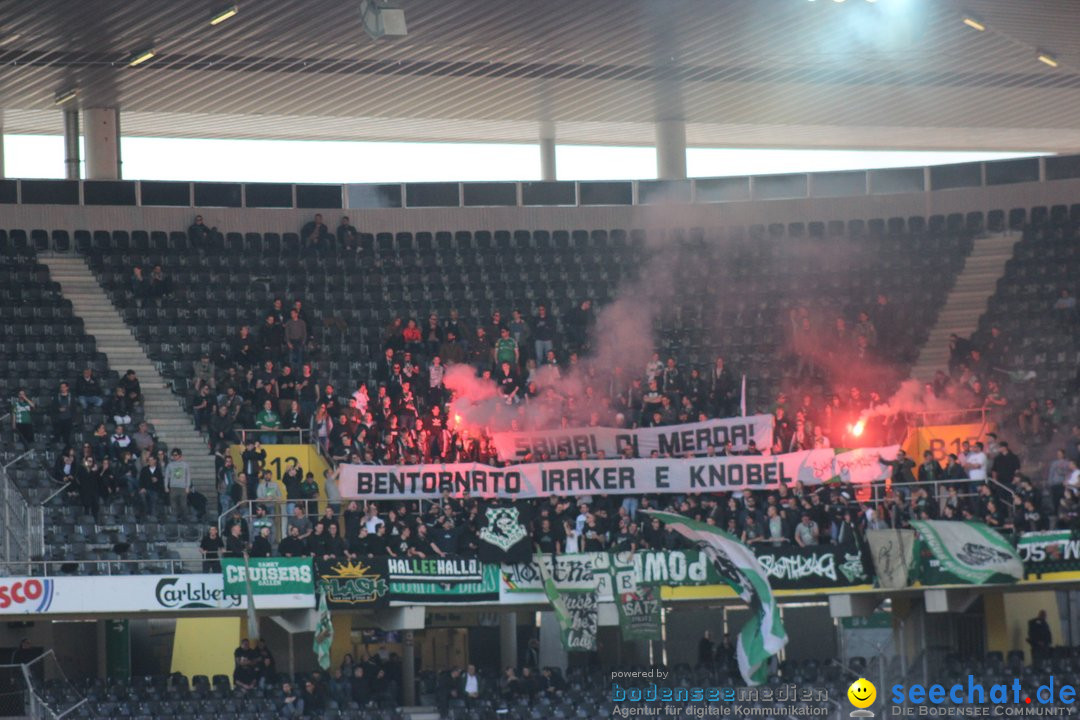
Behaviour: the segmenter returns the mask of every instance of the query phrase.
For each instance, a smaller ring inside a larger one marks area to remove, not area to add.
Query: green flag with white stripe
[[[333,623],[330,611],[326,601],[325,589],[319,596],[317,615],[317,621],[313,639],[313,647],[319,666],[324,670],[329,670],[331,663],[331,650],[334,633]]]
[[[923,584],[982,584],[1013,583],[1024,578],[1023,564],[1016,550],[1008,540],[994,529],[980,522],[947,521],[939,520],[912,520],[911,527],[918,532],[919,540],[932,552],[933,558],[925,562],[920,571]]]
[[[768,680],[768,661],[786,645],[787,637],[766,574],[751,550],[732,536],[711,525],[692,520],[678,514],[658,511],[645,511],[685,537],[695,542],[708,557],[719,574],[752,609],[752,617],[739,632],[737,647],[737,661],[744,681],[749,685],[760,685]]]

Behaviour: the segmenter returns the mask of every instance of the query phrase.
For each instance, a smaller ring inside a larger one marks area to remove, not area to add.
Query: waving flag
[[[319,595],[319,602],[317,614],[317,621],[313,641],[313,650],[316,655],[319,666],[324,670],[329,670],[331,663],[331,649],[334,632],[331,614],[326,602],[325,591]]]
[[[787,637],[766,574],[751,550],[733,537],[714,526],[692,520],[678,514],[658,511],[643,511],[659,519],[672,529],[696,543],[710,559],[719,574],[752,609],[752,617],[740,631],[737,644],[737,661],[744,681],[749,685],[758,685],[766,682],[768,675],[768,661],[786,645]]]

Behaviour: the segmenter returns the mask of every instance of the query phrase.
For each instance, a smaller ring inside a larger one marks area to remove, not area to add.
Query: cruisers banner
[[[773,416],[766,414],[712,420],[668,426],[630,429],[603,427],[582,427],[540,431],[500,432],[492,434],[493,443],[501,460],[521,459],[530,453],[548,452],[554,458],[563,450],[571,457],[578,457],[583,452],[593,457],[602,452],[611,458],[620,455],[628,447],[636,457],[647,458],[654,452],[675,457],[689,454],[704,455],[712,446],[718,453],[730,441],[736,451],[745,451],[752,439],[758,448],[765,449],[771,447],[773,442]]]
[[[221,561],[225,593],[243,595],[247,593],[247,581],[250,577],[252,595],[295,594],[313,595],[314,589],[312,563],[311,558],[266,557],[268,558],[249,558],[246,565],[244,559],[226,558]]]
[[[474,463],[393,466],[341,465],[339,487],[343,498],[372,500],[438,498],[445,488],[455,497],[526,498],[592,495],[598,493],[613,495],[668,494],[773,489],[799,481],[806,485],[821,484],[834,476],[833,450],[822,449],[767,456],[757,455],[722,457],[616,460],[581,460],[496,467]]]

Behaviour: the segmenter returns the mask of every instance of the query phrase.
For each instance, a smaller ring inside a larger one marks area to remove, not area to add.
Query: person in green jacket
[[[281,429],[281,421],[279,416],[273,408],[273,402],[268,399],[264,401],[263,410],[256,415],[255,421],[257,429],[264,431],[261,437],[261,443],[268,445],[275,444],[279,441],[275,431]]]

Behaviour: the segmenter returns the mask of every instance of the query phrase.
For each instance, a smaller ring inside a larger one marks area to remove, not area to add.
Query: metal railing
[[[272,437],[274,444],[311,444],[312,431],[307,428],[281,429],[275,430],[248,428],[239,430],[241,444],[246,444],[249,438],[254,441],[259,441],[265,444],[271,444],[266,441]]]
[[[11,479],[6,469],[25,457],[30,453],[26,453],[14,460],[0,467],[0,515],[3,525],[0,529],[0,548],[3,562],[29,561],[32,557],[42,555],[44,546],[44,512],[42,506],[31,503],[21,490]]]
[[[64,560],[31,560],[0,563],[0,575],[8,577],[60,577],[83,576],[121,576],[139,574],[165,575],[199,573],[204,572],[203,559],[97,559],[87,558]]]
[[[944,424],[971,423],[978,422],[985,427],[992,409],[985,407],[957,409],[915,412],[910,414],[915,420],[914,425],[920,427],[932,424]]]
[[[325,503],[325,498],[300,499],[268,498],[267,499],[245,500],[231,506],[219,515],[217,523],[220,535],[225,538],[225,527],[229,519],[238,510],[247,522],[250,530],[251,520],[255,515],[256,507],[263,507],[267,509],[266,517],[271,523],[273,543],[277,544],[287,533],[288,520],[293,514],[293,507],[298,506],[304,506],[309,517],[318,513],[318,506],[320,502]],[[340,519],[340,515],[335,516]]]

